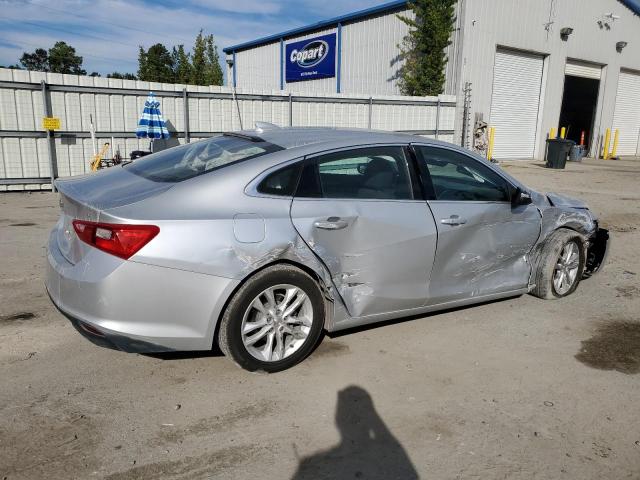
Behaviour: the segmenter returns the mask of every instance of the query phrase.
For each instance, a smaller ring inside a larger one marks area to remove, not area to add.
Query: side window
[[[407,162],[402,147],[371,147],[339,152],[322,156],[313,160],[304,170],[297,196],[351,199],[412,199]]]
[[[285,167],[270,174],[261,182],[257,188],[258,192],[271,195],[286,196],[291,196],[293,195],[298,182],[299,172],[302,166],[301,161],[287,167]]]
[[[464,154],[452,150],[436,147],[417,147],[422,168],[427,168],[436,199],[452,201],[509,201],[510,191],[508,183],[499,175],[486,166]]]

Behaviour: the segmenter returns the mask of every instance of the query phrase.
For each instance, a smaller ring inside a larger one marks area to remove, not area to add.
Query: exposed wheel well
[[[324,298],[326,298],[326,293],[327,289],[325,284],[316,272],[306,265],[293,261],[285,259],[281,259],[264,265],[250,273],[240,281],[227,298],[216,320],[216,325],[213,336],[211,349],[216,348],[219,332],[220,325],[222,317],[226,311],[231,300],[240,288],[251,278],[260,272],[272,266],[285,264],[290,265],[299,269],[311,276],[316,282]]]

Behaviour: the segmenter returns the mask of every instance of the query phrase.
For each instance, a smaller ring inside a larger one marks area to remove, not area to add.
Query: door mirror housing
[[[519,186],[512,192],[511,202],[513,206],[526,205],[531,204],[532,200],[531,195],[527,192],[523,191]]]

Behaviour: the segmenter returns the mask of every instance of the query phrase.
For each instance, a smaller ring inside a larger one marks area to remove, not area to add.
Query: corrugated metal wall
[[[241,51],[236,54],[236,70],[237,86],[243,88],[263,90],[280,90],[280,42],[275,42],[258,48]],[[227,80],[227,84],[231,86],[233,81],[233,69],[228,67]]]
[[[595,145],[606,128],[612,125],[618,78],[621,67],[640,70],[640,18],[616,0],[491,0],[460,0],[463,4],[463,43],[460,80],[457,95],[461,98],[461,89],[465,82],[472,82],[471,121],[476,113],[483,113],[485,121],[491,122],[490,111],[496,52],[498,47],[506,47],[540,54],[545,57],[539,120],[536,132],[536,158],[544,157],[546,136],[551,127],[558,128],[564,85],[565,65],[568,58],[603,65],[600,93],[595,122]],[[565,41],[559,36],[562,27],[573,27],[573,32]],[[619,54],[615,48],[616,41],[628,41],[627,47]],[[619,16],[614,20],[604,16],[609,13]]]
[[[342,50],[342,67],[341,90],[348,93],[355,92],[390,95],[399,95],[398,76],[399,69],[403,63],[398,59],[399,51],[398,46],[409,31],[407,25],[397,18],[395,13],[371,18],[358,22],[347,24],[342,28],[343,45]],[[409,15],[405,10],[402,15]]]
[[[398,57],[399,51],[398,47],[408,32],[408,26],[397,17],[398,13],[410,17],[414,16],[411,9],[369,17],[342,25],[341,93],[355,93],[371,95],[400,95],[398,83],[398,71],[402,64]],[[280,89],[280,42],[276,42],[236,52],[236,79],[238,88]],[[303,94],[330,93],[337,93],[337,77],[290,83],[284,83],[284,91]],[[455,63],[458,38],[458,29],[452,35],[451,44],[445,52],[450,61],[446,68],[446,83],[444,93],[450,94],[456,90],[457,67]],[[317,31],[307,34],[285,39],[285,44],[331,33],[337,33],[337,27]],[[227,83],[232,86],[233,72],[232,67],[227,67]]]
[[[368,128],[370,108],[372,127],[377,129],[428,132],[439,128],[443,141],[451,140],[455,114],[455,96],[426,97],[374,96],[371,106],[369,96],[357,95],[318,94],[301,98],[292,97],[290,118],[289,94],[278,91],[258,91],[251,89],[237,89],[238,107],[233,103],[232,88],[188,86],[0,69],[0,138],[0,179],[42,178],[50,176],[48,144],[41,126],[44,109],[39,82],[44,80],[50,87],[52,115],[61,119],[62,128],[55,139],[58,174],[62,176],[76,175],[88,172],[93,149],[89,135],[89,115],[93,116],[99,146],[108,141],[126,157],[134,150],[148,150],[148,141],[135,139],[134,132],[148,92],[153,90],[161,103],[160,107],[169,129],[178,136],[163,142],[162,146],[173,146],[184,141],[185,120],[182,90],[186,88],[188,96],[189,131],[193,140],[240,128],[238,106],[244,128],[252,128],[256,121],[266,121],[281,125]],[[23,189],[24,185],[0,186],[0,190]],[[438,98],[441,102],[439,121],[436,117]],[[41,188],[33,183],[27,188]],[[63,86],[66,91],[55,91]],[[102,87],[97,93],[91,90]],[[74,88],[88,87],[82,91]]]

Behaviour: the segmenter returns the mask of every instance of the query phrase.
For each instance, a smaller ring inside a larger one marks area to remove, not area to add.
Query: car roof
[[[362,129],[332,128],[326,127],[284,127],[270,126],[266,128],[258,128],[254,130],[243,130],[237,134],[253,137],[257,137],[267,142],[289,149],[311,145],[316,145],[320,147],[333,143],[353,143],[354,145],[372,143],[407,143],[414,142],[450,145],[445,142],[405,133]]]

